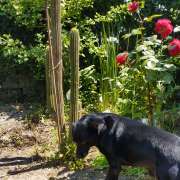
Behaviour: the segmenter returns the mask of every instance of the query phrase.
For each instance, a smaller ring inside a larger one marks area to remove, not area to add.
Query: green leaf
[[[146,79],[148,82],[151,81],[156,81],[157,79],[157,72],[156,71],[148,70],[146,74]]]
[[[165,84],[170,84],[173,80],[173,76],[169,73],[165,73],[164,75],[163,73],[162,80]]]
[[[127,39],[131,37],[132,35],[133,34],[129,33],[122,36],[123,39]]]
[[[144,43],[147,47],[148,46],[154,45],[154,43],[150,41],[144,41]]]
[[[127,104],[131,101],[128,99],[118,98],[118,103]]]
[[[147,50],[147,47],[144,45],[140,45],[139,46],[138,45],[136,49],[138,52],[145,51]]]
[[[154,70],[156,66],[156,62],[154,61],[148,61],[147,64],[146,69],[149,69]]]
[[[148,22],[152,22],[153,19],[156,18],[163,16],[159,14],[156,14],[145,18],[144,17],[144,21]]]
[[[174,32],[177,33],[175,32],[180,32],[180,26],[178,26],[174,28]]]
[[[138,29],[133,29],[131,33],[133,35],[138,35],[142,34],[142,28],[136,28]]]
[[[173,64],[164,64],[164,67],[171,71],[175,71],[176,70],[176,66]]]

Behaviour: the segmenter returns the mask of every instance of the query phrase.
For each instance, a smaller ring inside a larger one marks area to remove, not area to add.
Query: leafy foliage
[[[42,12],[45,7],[45,0],[27,0],[29,1],[21,0],[1,0],[0,7],[0,15],[5,15],[15,20],[16,24],[19,26],[27,26],[27,27],[32,29],[33,28],[41,21],[43,16]]]
[[[81,70],[80,73],[80,80],[81,84],[80,91],[80,96],[82,101],[83,107],[85,107],[90,111],[97,111],[98,102],[99,96],[97,92],[97,81],[96,79],[94,66],[90,66],[86,68]]]
[[[0,37],[0,43],[1,61],[1,65],[3,64],[5,65],[0,67],[0,71],[2,74],[2,76],[7,76],[7,71],[13,71],[19,69],[21,72],[21,66],[23,69],[23,71],[28,70],[26,69],[32,68],[32,64],[36,65],[35,68],[37,69],[31,69],[34,73],[34,78],[39,79],[44,79],[44,75],[43,73],[46,48],[46,47],[42,42],[43,37],[40,33],[35,36],[37,37],[36,41],[37,45],[29,47],[25,46],[19,39],[14,39],[9,35],[5,34]]]

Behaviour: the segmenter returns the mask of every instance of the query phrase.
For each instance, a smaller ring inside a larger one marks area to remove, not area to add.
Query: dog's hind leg
[[[168,171],[168,167],[165,165],[161,165],[161,166],[156,168],[156,174],[157,180],[171,180],[169,177]]]
[[[179,165],[177,164],[175,164],[170,166],[168,165],[161,165],[161,166],[157,168],[157,179],[160,180],[180,180],[180,174]]]
[[[176,164],[175,164],[169,168],[168,171],[169,176],[170,180],[180,180],[180,165]]]
[[[111,166],[110,166],[108,170],[108,172],[105,180],[118,180],[118,177],[121,169],[119,166],[119,168]]]

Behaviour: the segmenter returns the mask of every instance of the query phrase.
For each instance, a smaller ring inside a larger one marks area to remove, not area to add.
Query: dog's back
[[[107,113],[102,115],[106,117],[109,115],[114,119],[114,124],[111,130],[110,129],[110,133],[114,133],[115,137],[121,141],[123,137],[127,137],[133,139],[137,144],[142,142],[146,143],[151,144],[152,148],[156,150],[160,154],[162,154],[167,157],[170,157],[170,161],[176,160],[175,161],[180,163],[180,137],[160,129],[146,125],[140,121],[134,120],[132,120],[126,117],[121,117],[115,114],[110,113],[110,114]]]

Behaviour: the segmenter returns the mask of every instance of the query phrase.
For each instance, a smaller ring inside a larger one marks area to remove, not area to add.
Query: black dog
[[[146,125],[138,121],[132,120],[128,118],[119,116],[115,114],[109,113],[96,113],[84,116],[78,121],[73,125],[72,134],[74,142],[77,144],[77,157],[82,158],[86,156],[91,146],[95,146],[104,154],[107,159],[109,164],[109,168],[106,180],[118,180],[118,176],[122,165],[141,166],[146,167],[152,175],[154,175],[159,180],[180,180],[180,138],[177,136],[164,131],[157,128],[153,128]]]

